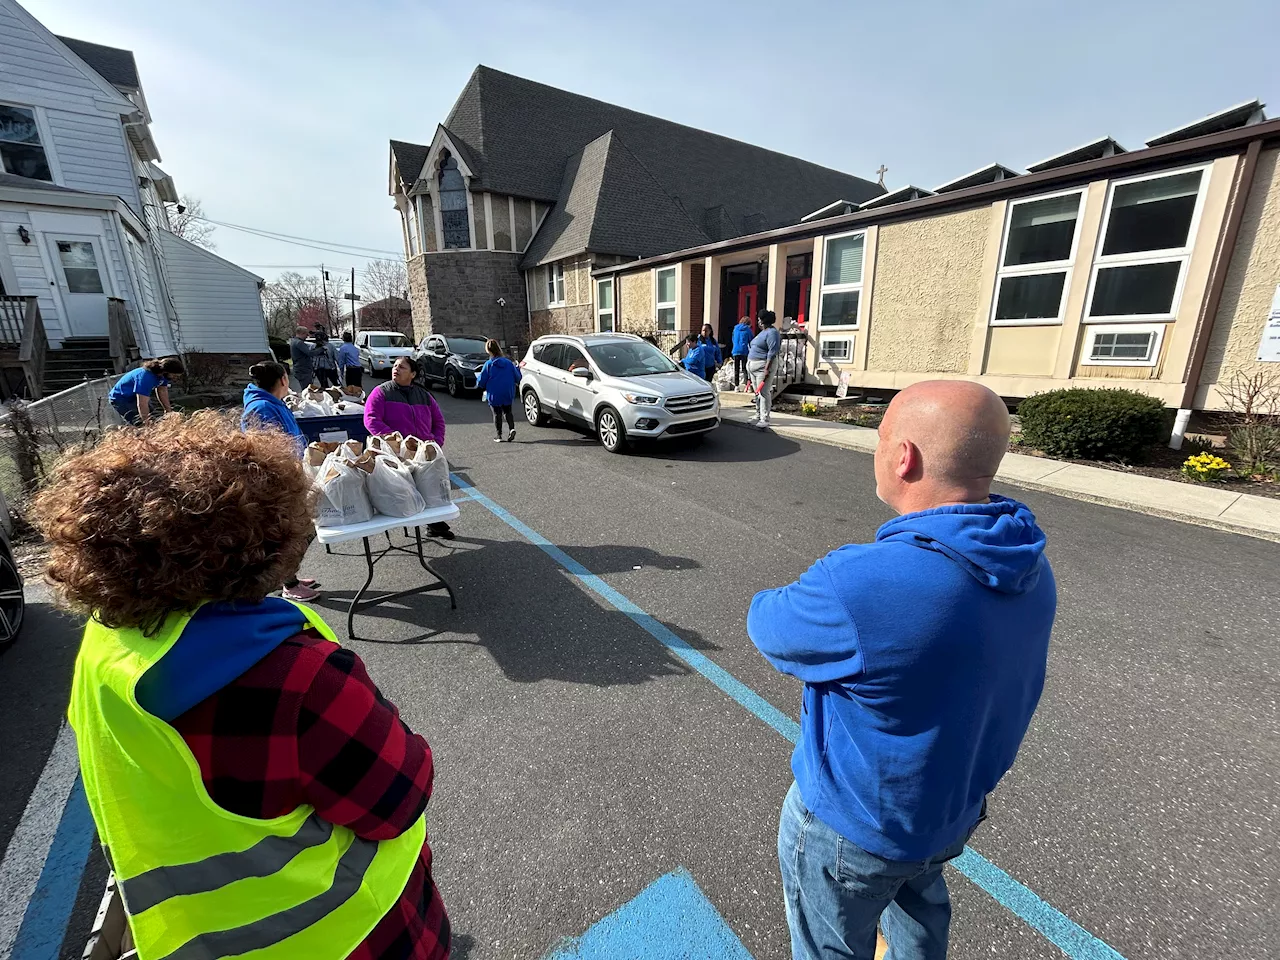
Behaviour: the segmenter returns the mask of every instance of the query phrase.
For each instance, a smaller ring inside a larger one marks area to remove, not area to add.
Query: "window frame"
[[[599,333],[616,332],[616,283],[614,277],[596,279],[596,328]],[[605,285],[609,286],[611,297],[611,306],[607,309],[601,309],[600,289]],[[609,330],[604,330],[602,318],[606,313],[609,318]]]
[[[866,270],[867,230],[865,228],[822,237],[822,262],[817,307],[813,317],[815,328],[824,331],[853,331],[860,330],[865,301],[863,294]],[[825,279],[829,260],[828,255],[830,242],[857,235],[863,236],[863,258],[861,276],[856,283],[827,284]],[[853,324],[824,324],[822,320],[825,296],[829,293],[847,293],[856,291],[858,295],[857,318]],[[809,309],[813,311],[812,301]]]
[[[1189,262],[1193,253],[1204,209],[1213,162],[1207,162],[1109,181],[1086,294],[1082,319],[1084,323],[1127,324],[1171,323],[1176,321],[1185,287]],[[1199,171],[1201,177],[1185,244],[1181,247],[1121,254],[1103,255],[1101,251],[1105,245],[1112,214],[1116,188],[1133,183],[1176,176]],[[1093,315],[1092,306],[1099,274],[1102,270],[1119,267],[1161,264],[1179,262],[1179,271],[1168,313],[1158,314]]]
[[[673,332],[677,330],[678,324],[678,284],[679,280],[677,268],[673,266],[656,268],[653,273],[655,314],[655,324],[657,332]],[[675,297],[669,301],[662,301],[658,299],[661,286],[660,278],[662,274],[670,271],[672,278],[672,289]],[[669,327],[663,325],[661,317],[664,310],[670,310],[672,319]]]
[[[852,361],[854,336],[837,336],[835,337],[821,337],[819,341],[819,361],[826,363],[847,363]],[[824,355],[824,349],[828,343],[845,343],[845,355],[840,357],[828,357]]]
[[[553,263],[547,265],[546,288],[548,299],[548,308],[557,308],[566,306],[564,267],[563,263]]]
[[[50,171],[51,178],[48,182],[56,185],[65,186],[53,144],[53,139],[47,121],[44,108],[36,104],[19,102],[6,99],[0,99],[0,105],[32,111],[39,135],[41,148],[44,152],[46,164]],[[8,173],[0,160],[0,172]]]
[[[1022,198],[1007,202],[1002,237],[996,267],[996,276],[989,318],[989,326],[1031,326],[1062,325],[1065,320],[1066,308],[1081,237],[1087,188],[1081,187]],[[1078,201],[1075,224],[1069,256],[1064,260],[1035,262],[1008,267],[1004,265],[1015,207],[1026,204],[1076,194]],[[1056,318],[997,319],[996,314],[998,309],[1002,284],[1007,277],[1039,276],[1064,273],[1063,286]]]
[[[1159,360],[1167,324],[1158,322],[1129,324],[1111,323],[1093,325],[1087,328],[1088,333],[1086,337],[1080,361],[1082,366],[1100,366],[1155,367]],[[1098,334],[1121,334],[1123,333],[1149,333],[1153,335],[1149,359],[1107,358],[1096,359],[1091,356]]]

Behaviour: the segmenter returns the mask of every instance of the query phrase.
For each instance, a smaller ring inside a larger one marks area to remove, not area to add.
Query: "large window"
[[[819,325],[823,327],[854,327],[858,325],[862,286],[865,232],[826,238],[825,245]]]
[[[468,193],[465,180],[458,167],[457,161],[446,149],[442,154],[439,176],[439,195],[444,249],[468,249],[471,245],[468,199]]]
[[[676,327],[676,271],[674,267],[656,270],[656,316],[658,329],[662,331],[674,331]]]
[[[611,278],[598,281],[597,286],[597,329],[601,332],[612,332],[614,328],[614,282]]]
[[[562,263],[547,265],[547,284],[548,306],[553,307],[564,306],[566,302],[564,268]]]
[[[51,182],[53,178],[41,137],[35,113],[32,108],[0,104],[0,169],[9,174]]]
[[[1099,365],[1154,366],[1158,359],[1164,328],[1163,324],[1145,325],[1106,324],[1089,328],[1084,363]]]
[[[1074,191],[1069,193],[1013,202],[1009,206],[997,280],[996,296],[992,324],[1012,324],[1061,323],[1063,317],[1072,264],[1076,248],[1082,192]]]
[[[1204,167],[1192,170],[1130,179],[1112,184],[1099,253],[1095,259],[1087,319],[1091,321],[1146,319],[1171,322],[1175,316],[1194,237],[1206,176]]]

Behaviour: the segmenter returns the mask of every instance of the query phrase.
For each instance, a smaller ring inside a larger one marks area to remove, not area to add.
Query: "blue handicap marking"
[[[729,960],[752,960],[751,956],[686,870],[679,869],[659,878],[632,900],[596,923],[580,936],[569,940],[549,954],[544,960]]]

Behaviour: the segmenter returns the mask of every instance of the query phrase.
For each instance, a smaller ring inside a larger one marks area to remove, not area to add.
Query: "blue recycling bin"
[[[296,420],[300,429],[309,442],[341,442],[347,440],[357,440],[363,443],[369,438],[370,434],[364,423],[362,413],[321,417],[298,417]]]

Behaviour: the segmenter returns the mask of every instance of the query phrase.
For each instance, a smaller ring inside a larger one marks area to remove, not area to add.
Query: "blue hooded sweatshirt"
[[[247,429],[252,425],[258,428],[276,428],[293,438],[300,455],[305,448],[306,440],[293,415],[284,402],[268,391],[251,382],[244,390],[243,397],[242,430]]]
[[[682,363],[687,370],[704,379],[708,379],[708,369],[714,366],[715,352],[709,345],[703,342],[699,342],[684,356]]]
[[[748,322],[740,322],[733,328],[732,339],[732,356],[747,356],[754,334],[752,325]]]
[[[800,737],[791,761],[805,805],[824,823],[865,850],[890,860],[913,861],[932,857],[966,836],[979,820],[985,798],[1012,765],[1043,689],[1050,633],[1056,609],[1056,584],[1044,553],[1045,537],[1027,506],[994,495],[988,504],[948,506],[901,516],[880,527],[874,543],[843,546],[821,559],[793,584],[755,595],[746,624],[752,641],[777,669],[804,681]]]
[[[491,407],[511,405],[515,401],[516,385],[522,378],[522,373],[518,366],[508,358],[500,356],[490,358],[481,369],[477,382],[479,388],[487,391],[487,401]]]

